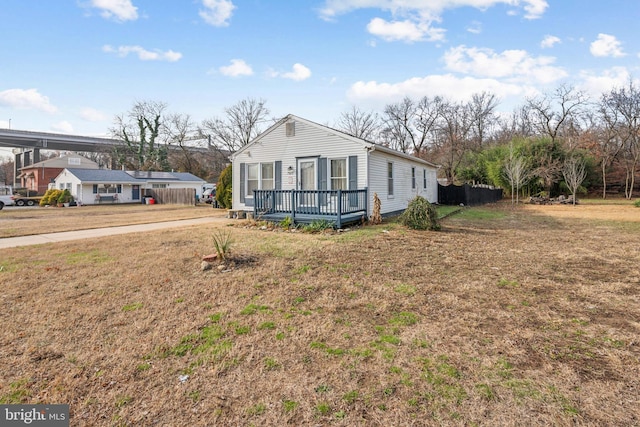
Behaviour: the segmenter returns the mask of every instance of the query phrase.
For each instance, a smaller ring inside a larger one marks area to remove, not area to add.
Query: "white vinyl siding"
[[[287,136],[286,122],[267,130],[254,142],[233,156],[233,209],[252,210],[253,206],[245,204],[241,199],[239,190],[242,186],[246,193],[247,165],[281,162],[281,176],[273,178],[282,190],[297,189],[299,172],[298,163],[300,159],[318,158],[318,169],[324,162],[326,169],[326,189],[336,189],[340,186],[349,187],[349,158],[357,155],[357,189],[368,188],[369,200],[369,211],[372,211],[374,192],[382,201],[382,213],[398,212],[406,208],[409,201],[417,195],[423,196],[432,202],[437,202],[437,192],[436,169],[417,159],[412,159],[375,149],[365,143],[331,130],[324,126],[311,123],[304,120],[295,120],[295,134]],[[392,194],[389,195],[388,163],[392,163]],[[411,188],[411,167],[416,168],[416,188]],[[244,164],[244,184],[240,184],[241,164]],[[424,177],[423,168],[426,172],[427,188],[424,188]],[[344,176],[342,172],[341,159],[344,159]],[[421,172],[423,181],[422,187],[419,181]]]

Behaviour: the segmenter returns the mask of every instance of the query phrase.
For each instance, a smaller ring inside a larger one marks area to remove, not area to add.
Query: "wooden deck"
[[[341,228],[347,225],[361,222],[368,217],[368,189],[359,190],[254,190],[254,218],[278,222],[290,217],[294,224],[301,223],[308,224],[318,220],[326,220],[332,222],[335,228]]]

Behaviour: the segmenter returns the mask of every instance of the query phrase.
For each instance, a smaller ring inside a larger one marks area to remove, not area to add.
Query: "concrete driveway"
[[[180,220],[142,224],[81,230],[25,236],[5,238],[0,238],[0,249],[48,243],[83,239],[148,231],[186,226],[199,225],[213,223],[224,223],[231,220],[226,218],[218,217],[206,217],[202,218]]]

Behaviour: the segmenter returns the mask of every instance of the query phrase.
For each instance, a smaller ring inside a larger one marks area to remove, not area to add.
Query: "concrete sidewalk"
[[[25,236],[6,238],[0,238],[0,249],[57,242],[67,241],[91,238],[139,232],[144,232],[162,229],[213,223],[217,222],[219,223],[229,221],[227,218],[217,217],[206,217],[200,218],[152,223],[110,227],[82,230]]]

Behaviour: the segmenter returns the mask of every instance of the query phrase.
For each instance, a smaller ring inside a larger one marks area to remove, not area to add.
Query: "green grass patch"
[[[72,252],[65,254],[65,262],[70,265],[81,264],[98,264],[108,262],[114,259],[106,253],[102,252],[98,250],[93,250],[91,251],[82,251]]]
[[[0,404],[16,404],[25,403],[27,398],[31,395],[27,387],[28,379],[22,379],[17,381],[9,383],[9,392],[1,396],[0,397]]]
[[[143,307],[143,304],[139,302],[134,303],[128,304],[122,307],[122,311],[127,312],[131,311],[135,311]]]
[[[389,320],[389,324],[397,326],[410,326],[416,324],[418,321],[418,317],[416,314],[409,312],[401,312],[393,315]]]
[[[252,315],[258,313],[258,312],[263,313],[270,313],[271,311],[270,307],[263,305],[250,304],[240,311],[241,316],[242,315]]]

